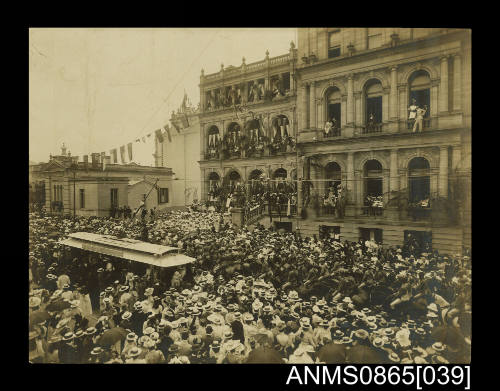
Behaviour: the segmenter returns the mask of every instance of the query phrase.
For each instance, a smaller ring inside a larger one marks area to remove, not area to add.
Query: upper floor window
[[[85,207],[85,191],[84,189],[80,189],[79,191],[80,195],[80,209],[86,208]]]
[[[409,80],[409,118],[411,120],[416,118],[416,114],[418,107],[425,110],[424,118],[429,117],[430,113],[430,89],[431,83],[429,74],[425,70],[421,70],[412,74]]]
[[[381,46],[382,44],[382,33],[383,29],[381,28],[368,28],[368,49],[376,48]]]
[[[332,58],[337,57],[341,55],[341,33],[340,29],[330,32],[329,35],[328,58]]]
[[[158,202],[159,204],[168,203],[169,201],[169,199],[168,188],[161,188],[159,189],[158,198]]]
[[[215,149],[217,146],[219,142],[219,130],[217,126],[213,125],[208,131],[208,145],[209,149]]]
[[[383,90],[380,81],[375,79],[368,82],[365,88],[365,113],[366,117],[365,119],[367,127],[377,125],[382,123],[382,98]]]
[[[111,189],[110,190],[110,194],[111,208],[118,208],[119,205],[118,200],[118,190],[117,188],[113,188]]]
[[[289,136],[289,123],[288,118],[284,115],[278,115],[273,121],[273,126],[272,124],[273,131],[273,135],[272,140],[275,141],[279,139],[283,140],[287,137]]]

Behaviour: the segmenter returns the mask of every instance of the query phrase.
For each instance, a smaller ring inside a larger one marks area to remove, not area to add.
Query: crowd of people
[[[47,363],[231,363],[264,362],[303,363],[470,363],[471,331],[471,255],[446,255],[412,246],[389,248],[370,241],[349,242],[327,237],[321,239],[267,229],[258,224],[250,229],[236,227],[224,222],[220,213],[190,210],[170,212],[149,220],[84,217],[68,218],[30,213],[29,294],[31,361]],[[191,265],[159,270],[153,267],[98,254],[77,255],[57,242],[70,233],[84,231],[142,240],[181,248],[183,253],[197,259]]]

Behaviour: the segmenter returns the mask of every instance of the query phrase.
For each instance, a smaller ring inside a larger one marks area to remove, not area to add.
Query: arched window
[[[420,157],[415,157],[410,162],[408,166],[408,178],[409,200],[410,203],[419,203],[421,207],[429,207],[430,189],[430,165],[427,159]]]
[[[337,162],[331,162],[326,165],[325,170],[325,179],[327,179],[326,186],[325,190],[327,195],[332,191],[336,194],[339,187],[341,183],[341,169]]]
[[[261,175],[264,173],[260,170],[256,169],[251,172],[249,176],[249,180],[253,181],[254,180],[259,180]]]
[[[284,115],[279,115],[273,119],[272,124],[273,133],[272,136],[272,140],[275,141],[279,139],[283,140],[284,138],[289,136],[290,135],[290,131],[289,126],[290,126],[288,118]]]
[[[208,147],[211,148],[215,148],[220,140],[219,138],[220,138],[219,130],[217,126],[214,125],[210,127],[208,131]]]
[[[251,142],[252,141],[258,143],[263,135],[259,120],[257,119],[251,119],[246,122],[244,128],[245,126],[245,131]]]
[[[326,121],[329,121],[333,123],[333,128],[341,126],[341,93],[339,89],[335,87],[333,87],[327,90],[325,97],[326,105]]]
[[[382,201],[383,189],[383,177],[382,166],[380,162],[376,160],[372,159],[367,161],[364,166],[363,173],[365,188],[365,194],[364,202],[365,206],[373,206],[373,201]]]
[[[234,191],[235,187],[241,182],[241,178],[240,174],[236,171],[231,171],[228,175],[229,183],[231,191]]]
[[[209,186],[209,190],[210,200],[214,202],[215,198],[216,191],[220,186],[220,179],[219,175],[215,172],[211,172],[208,177]]]
[[[420,108],[428,107],[424,115],[424,119],[430,116],[430,92],[431,82],[430,77],[427,71],[423,70],[420,70],[415,72],[410,76],[409,81],[409,106],[415,105]]]
[[[372,127],[374,132],[379,129],[375,126],[382,123],[382,97],[383,91],[381,81],[373,79],[366,83],[364,93],[365,91],[365,122],[367,126],[367,130],[370,131],[370,126]]]
[[[228,127],[228,135],[233,142],[236,143],[241,135],[241,129],[239,124],[235,122],[232,122]]]

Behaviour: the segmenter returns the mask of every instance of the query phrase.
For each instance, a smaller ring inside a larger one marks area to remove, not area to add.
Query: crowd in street
[[[151,219],[136,220],[111,218],[46,216],[30,212],[29,273],[30,361],[47,363],[224,363],[269,362],[298,363],[470,363],[471,333],[471,255],[445,255],[413,245],[389,248],[370,241],[352,242],[304,237],[296,233],[277,232],[258,225],[249,229],[226,224],[219,213],[191,210],[173,211]],[[98,254],[77,257],[57,242],[68,234],[82,231],[145,240],[154,243],[181,248],[183,253],[196,259],[193,264],[163,270]]]

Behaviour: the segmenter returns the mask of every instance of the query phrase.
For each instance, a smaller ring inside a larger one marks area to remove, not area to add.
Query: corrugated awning
[[[194,262],[195,258],[180,254],[178,248],[153,244],[136,240],[116,237],[108,235],[101,235],[83,232],[70,234],[68,238],[58,242],[62,244],[87,251],[94,252],[119,258],[141,262],[160,267],[172,267],[186,264]]]

